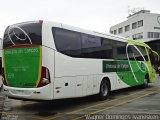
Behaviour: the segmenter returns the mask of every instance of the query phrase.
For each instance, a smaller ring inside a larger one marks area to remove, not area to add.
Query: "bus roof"
[[[144,46],[150,49],[151,49],[148,45],[142,42],[137,41],[133,40],[120,36],[107,33],[103,33],[89,30],[84,29],[76,27],[75,27],[61,23],[48,21],[38,20],[40,21],[36,20],[38,21],[33,21],[23,22],[15,24],[14,25],[24,24],[36,22],[42,22],[49,25],[51,27],[57,27],[66,29],[74,31],[88,34],[97,36],[102,37],[108,38],[109,39],[113,39],[117,41],[128,42],[142,46]]]
[[[81,28],[76,27],[61,23],[57,22],[48,21],[42,20],[37,20],[33,21],[29,21],[13,24],[14,25],[19,25],[24,24],[31,23],[35,22],[44,23],[52,27],[57,27],[66,29],[74,31],[88,34],[97,36],[102,37],[103,37],[116,40],[119,41],[126,42],[127,40],[127,38],[121,36],[115,35],[108,33],[103,33],[95,31],[88,30]],[[12,26],[11,24],[10,26]]]

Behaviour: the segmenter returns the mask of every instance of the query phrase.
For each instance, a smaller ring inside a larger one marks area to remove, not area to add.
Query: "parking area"
[[[155,82],[157,83],[151,83],[147,89],[143,89],[140,87],[136,87],[128,88],[111,92],[110,96],[107,100],[103,101],[99,101],[95,96],[93,96],[82,98],[70,99],[60,100],[41,102],[26,101],[9,99],[3,95],[3,91],[1,94],[0,99],[1,103],[0,101],[1,119],[4,120],[113,120],[118,119],[116,120],[122,119],[120,120],[129,119],[136,119],[147,120],[145,119],[159,120],[160,118],[160,81]]]

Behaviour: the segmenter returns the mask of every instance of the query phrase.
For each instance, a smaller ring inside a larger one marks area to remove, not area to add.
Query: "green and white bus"
[[[148,83],[156,81],[154,66],[155,60],[152,49],[144,43],[136,42],[122,37],[90,31],[70,26],[64,24],[45,21],[39,20],[41,21],[27,22],[11,25],[5,31],[3,41],[3,65],[2,69],[4,89],[6,95],[12,98],[20,99],[47,100],[81,97],[96,94],[98,95],[100,99],[106,99],[111,91],[132,86],[143,85],[143,87],[147,87]]]

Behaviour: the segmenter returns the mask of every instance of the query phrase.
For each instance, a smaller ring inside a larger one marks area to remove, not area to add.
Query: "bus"
[[[110,91],[140,85],[145,88],[148,86],[148,83],[155,82],[156,78],[155,76],[154,63],[155,60],[152,49],[148,45],[121,37],[82,29],[59,23],[39,20],[40,21],[25,22],[12,25],[6,28],[3,39],[2,72],[4,90],[6,95],[11,98],[16,99],[43,100],[50,100],[81,97],[92,95],[97,95],[101,100],[105,100],[109,95]]]

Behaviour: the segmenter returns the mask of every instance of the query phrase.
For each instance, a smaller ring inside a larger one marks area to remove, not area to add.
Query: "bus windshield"
[[[157,72],[158,69],[159,59],[159,58],[158,54],[150,49],[148,49],[149,56],[150,58],[151,64]]]
[[[27,23],[17,24],[10,26],[5,30],[3,42],[3,48],[11,47],[16,45],[29,44],[36,44],[41,45],[42,43],[42,24],[37,22],[33,22],[31,23]]]

